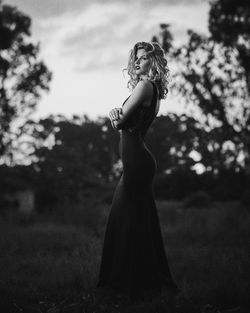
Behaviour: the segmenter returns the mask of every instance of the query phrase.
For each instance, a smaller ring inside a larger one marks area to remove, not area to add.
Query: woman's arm
[[[122,114],[119,115],[119,119],[113,122],[116,129],[121,129],[125,123],[126,121],[135,110],[138,106],[150,98],[152,95],[153,90],[151,89],[153,88],[151,83],[147,80],[143,80],[138,82],[131,95],[125,103],[122,109]]]

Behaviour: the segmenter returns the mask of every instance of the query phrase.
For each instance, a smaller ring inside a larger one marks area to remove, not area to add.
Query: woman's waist
[[[137,144],[135,145],[143,146],[145,144],[144,139],[144,134],[143,136],[141,132],[136,132],[122,131],[120,138],[120,144],[125,145],[130,145]]]
[[[130,142],[125,141],[121,141],[120,144],[120,150],[121,156],[131,155],[136,157],[137,156],[142,156],[144,155],[152,157],[150,158],[154,158],[153,154],[147,146],[143,139],[139,141],[132,141],[134,142],[128,141]]]
[[[124,170],[129,168],[134,170],[137,172],[141,170],[144,171],[150,171],[151,173],[150,168],[151,168],[153,172],[154,172],[157,166],[155,157],[145,144],[140,145],[134,148],[129,148],[126,146],[121,148],[120,152],[120,156],[122,161]]]
[[[137,139],[131,140],[121,139],[119,144],[120,146],[121,151],[125,151],[133,153],[136,153],[136,151],[143,151],[148,150],[146,144],[143,139]]]

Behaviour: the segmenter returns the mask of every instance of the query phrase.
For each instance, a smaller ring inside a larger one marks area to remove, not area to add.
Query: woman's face
[[[135,73],[140,76],[148,73],[150,68],[150,63],[149,57],[144,49],[138,49],[136,54],[135,57],[135,64],[134,62]]]

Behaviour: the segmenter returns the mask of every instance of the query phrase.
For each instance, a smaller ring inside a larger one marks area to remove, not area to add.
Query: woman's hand
[[[114,129],[117,129],[117,122],[121,117],[123,113],[122,110],[122,108],[116,108],[112,109],[109,113],[109,117],[111,121],[111,124]]]

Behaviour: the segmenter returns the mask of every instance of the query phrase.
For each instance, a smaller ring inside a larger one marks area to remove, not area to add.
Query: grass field
[[[89,205],[59,210],[52,215],[42,216],[36,215],[31,222],[24,223],[19,217],[12,219],[12,223],[1,220],[0,225],[1,229],[0,246],[0,313],[17,312],[47,312],[51,313],[62,312],[81,312],[86,313],[93,312],[124,312],[121,308],[108,306],[98,306],[91,297],[91,290],[95,287],[101,255],[102,244],[109,205]],[[184,208],[181,202],[157,202],[163,237],[172,273],[184,296],[201,305],[208,303],[215,305],[223,312],[248,312],[246,308],[250,306],[250,213],[237,203],[216,203],[210,208]]]

